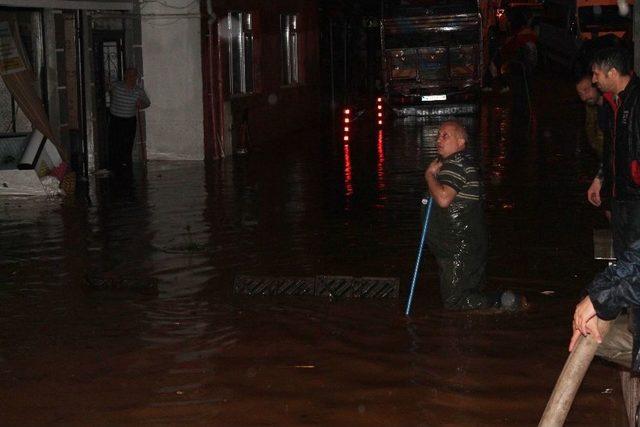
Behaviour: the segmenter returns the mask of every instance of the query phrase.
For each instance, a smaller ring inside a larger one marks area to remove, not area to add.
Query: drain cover
[[[288,278],[282,277],[266,277],[244,276],[235,277],[234,286],[234,293],[249,295],[267,296],[276,295],[314,295],[315,289],[314,277],[292,277]]]
[[[259,296],[309,296],[313,295],[318,296],[340,298],[397,298],[399,294],[399,278],[375,277],[329,276],[323,275],[315,277],[263,277],[240,275],[235,278],[233,289],[236,294]]]

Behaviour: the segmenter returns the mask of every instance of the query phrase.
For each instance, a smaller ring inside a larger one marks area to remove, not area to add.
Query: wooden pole
[[[538,427],[559,427],[563,426],[578,389],[585,375],[599,345],[589,334],[587,337],[580,337],[574,349],[569,355],[567,359],[540,421]],[[598,320],[598,329],[600,330],[603,340],[606,335],[611,324],[607,321]]]

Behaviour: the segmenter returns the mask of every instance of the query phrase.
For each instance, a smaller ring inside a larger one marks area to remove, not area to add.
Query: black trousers
[[[132,162],[132,150],[136,133],[137,118],[135,116],[128,118],[123,118],[109,114],[108,136],[109,150],[109,167],[114,170],[126,168],[130,167]]]
[[[611,223],[614,253],[617,259],[626,251],[630,248],[631,244],[640,239],[640,201],[624,201],[612,200],[611,205],[612,218]]]

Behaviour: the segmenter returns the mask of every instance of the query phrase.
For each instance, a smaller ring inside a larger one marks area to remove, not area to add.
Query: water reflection
[[[483,111],[487,111],[486,120],[486,127],[488,131],[487,137],[483,140],[488,141],[484,144],[486,155],[485,172],[489,177],[490,182],[494,185],[501,184],[503,177],[505,173],[507,153],[509,140],[509,124],[508,119],[509,115],[508,111],[500,106],[496,106],[492,108],[484,108]],[[491,111],[491,118],[494,120],[489,120],[489,116],[488,111]]]
[[[386,190],[385,173],[385,158],[384,135],[384,131],[380,128],[377,133],[377,153],[376,176],[376,188],[378,195],[378,203],[377,207],[382,208],[384,207],[384,202],[386,201],[385,188]]]
[[[352,173],[351,152],[349,144],[343,144],[344,156],[344,183],[345,195],[347,199],[351,198],[354,192],[353,190]]]

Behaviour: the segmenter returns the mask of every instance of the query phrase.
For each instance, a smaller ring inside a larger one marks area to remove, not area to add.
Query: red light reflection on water
[[[350,114],[351,112],[349,108],[345,108],[343,112],[343,119],[344,125],[343,129],[344,155],[344,174],[345,194],[348,198],[353,195],[352,172],[351,157],[349,144],[350,138]]]
[[[348,144],[344,144],[344,172],[345,194],[348,198],[353,195],[352,174],[352,168],[351,161],[350,148]]]
[[[384,131],[380,128],[377,135],[377,165],[376,169],[377,175],[377,189],[379,193],[380,193],[384,190],[386,186],[385,179],[385,174],[384,165],[385,161],[384,146]],[[384,200],[387,198],[382,194],[380,194],[378,196],[380,200]]]

